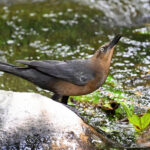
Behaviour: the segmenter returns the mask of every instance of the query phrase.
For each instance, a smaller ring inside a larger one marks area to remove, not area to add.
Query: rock
[[[103,145],[104,143],[99,139],[104,137],[98,133],[91,127],[84,123],[81,118],[72,111],[66,107],[62,104],[54,101],[44,96],[38,94],[30,93],[24,93],[5,91],[0,91],[0,146],[2,150],[11,148],[22,149],[28,148],[33,149],[40,149],[47,150],[52,149],[56,150],[63,149],[68,150],[66,149],[77,150],[91,150],[96,149],[93,143],[96,141]]]
[[[143,148],[144,149],[145,147],[145,149],[148,148],[150,149],[150,127],[149,125],[145,131],[142,132],[144,133],[141,133],[139,137],[137,139],[137,143],[138,147]]]

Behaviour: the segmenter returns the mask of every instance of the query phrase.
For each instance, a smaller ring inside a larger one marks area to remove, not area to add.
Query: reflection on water
[[[4,4],[9,5],[20,3],[26,3],[29,2],[27,3],[32,2],[42,2],[47,0],[1,0],[0,3],[0,4]]]
[[[144,22],[139,26],[138,24],[132,28],[125,25],[134,24],[141,18],[149,17],[150,11],[148,0],[132,1],[122,1],[117,0],[113,1],[83,0],[78,3],[77,2],[56,0],[48,1],[50,2],[19,4],[8,6],[0,6],[0,61],[16,64],[14,60],[18,59],[33,60],[33,59],[38,60],[53,59],[64,60],[81,58],[81,59],[90,57],[100,45],[108,41],[113,38],[115,34],[119,33],[123,35],[116,49],[114,54],[110,71],[110,74],[122,84],[123,90],[127,91],[133,95],[138,91],[142,93],[137,101],[139,101],[148,106],[150,105],[149,97],[150,97],[149,87],[150,89],[150,83],[142,78],[150,71],[150,28],[149,24],[144,24]],[[17,91],[34,91],[45,95],[50,96],[50,92],[43,90],[24,80],[9,74],[0,73],[0,87],[1,89]],[[97,112],[98,118],[91,119],[92,124],[103,121],[100,119],[105,117]],[[126,27],[113,26],[114,24],[123,25]],[[110,22],[114,23],[112,28]],[[119,128],[120,124],[115,126]],[[122,127],[122,135],[124,132]],[[127,135],[130,135],[131,130]],[[81,5],[86,3],[86,5]]]
[[[91,8],[99,9],[104,14],[106,19],[104,22],[106,21],[108,23],[109,21],[109,25],[112,26],[115,24],[123,26],[130,26],[138,24],[143,24],[144,21],[145,23],[150,21],[150,4],[149,0],[127,0],[126,1],[122,0],[74,0],[72,1],[78,2],[84,5],[88,5]],[[49,0],[8,0],[1,0],[0,3],[4,4],[13,5],[11,4],[30,2],[40,2],[47,1],[52,2]],[[52,17],[53,14],[44,14],[44,17]],[[31,15],[31,16],[36,14],[33,13],[29,14]],[[74,23],[78,23],[76,22],[71,22]],[[63,21],[60,22],[64,23]]]
[[[148,22],[150,19],[150,4],[149,0],[129,0],[123,1],[125,0],[80,0],[75,0],[81,3],[86,4],[92,8],[96,8],[103,12],[106,17],[109,18],[109,23],[111,24],[112,22],[118,25],[124,26],[136,24],[136,23],[141,24],[141,22]]]

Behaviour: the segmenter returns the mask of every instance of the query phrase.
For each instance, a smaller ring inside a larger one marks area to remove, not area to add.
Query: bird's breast
[[[68,96],[76,96],[88,94],[94,91],[100,87],[100,83],[99,82],[101,81],[96,80],[93,80],[89,81],[86,85],[82,86],[76,85],[66,81],[59,81],[54,85],[55,91],[57,91],[58,94]]]

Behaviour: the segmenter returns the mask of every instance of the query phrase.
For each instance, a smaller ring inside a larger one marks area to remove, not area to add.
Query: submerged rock
[[[64,150],[70,149],[87,150],[96,149],[93,144],[95,140],[101,145],[105,144],[101,141],[100,137],[104,137],[98,133],[92,128],[83,122],[82,119],[69,109],[62,104],[61,104],[41,95],[32,93],[24,93],[5,91],[0,91],[0,146],[3,150],[12,148],[21,149],[27,148],[34,149],[42,149],[46,150],[51,149],[66,149]]]

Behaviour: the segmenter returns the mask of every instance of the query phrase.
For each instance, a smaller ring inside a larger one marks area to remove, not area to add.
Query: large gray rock
[[[3,149],[8,149],[12,146],[16,147],[17,145],[20,149],[24,149],[25,147],[32,148],[38,147],[45,150],[53,149],[57,150],[58,149],[84,150],[88,150],[96,149],[93,144],[94,141],[97,141],[101,143],[100,137],[104,137],[98,133],[92,128],[86,124],[73,112],[62,104],[61,104],[41,95],[32,93],[24,93],[5,91],[0,91],[0,147]]]

